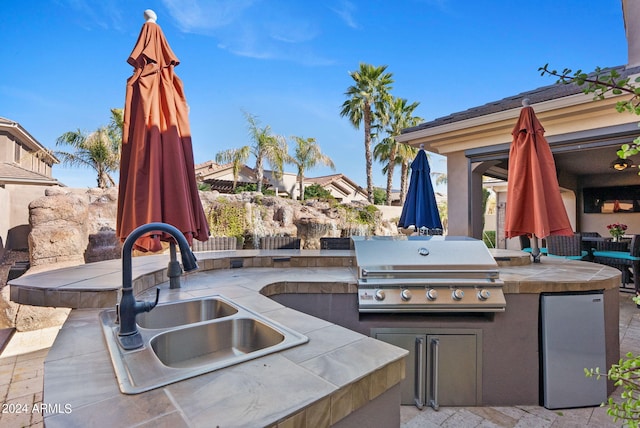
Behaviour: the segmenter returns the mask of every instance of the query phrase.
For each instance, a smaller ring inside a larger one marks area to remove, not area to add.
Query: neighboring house
[[[299,187],[297,183],[297,174],[293,173],[284,172],[277,178],[272,170],[263,170],[264,177],[269,183],[269,188],[275,191],[277,195],[283,196],[287,196],[293,199],[298,199],[299,195]]]
[[[195,174],[198,181],[206,183],[210,185],[212,190],[216,190],[222,193],[231,193],[233,189],[233,165],[230,163],[221,165],[212,161],[208,161],[201,164],[195,165]],[[244,165],[240,169],[236,183],[236,187],[244,185],[257,183],[257,178],[254,170]],[[264,179],[263,184],[268,184]]]
[[[354,201],[368,201],[366,190],[343,174],[334,174],[315,178],[307,178],[303,181],[305,186],[317,184],[327,190],[339,201],[343,203],[346,203]]]
[[[574,85],[553,84],[434,120],[405,130],[396,140],[417,147],[424,143],[425,149],[447,156],[449,234],[482,238],[482,212],[481,212],[483,176],[506,180],[508,173],[508,158],[512,130],[518,118],[524,98],[528,98],[545,130],[545,135],[554,155],[563,198],[574,229],[578,231],[593,231],[607,235],[606,225],[615,222],[625,222],[633,233],[640,233],[640,212],[628,212],[615,214],[587,212],[583,199],[585,189],[600,188],[620,189],[625,186],[640,185],[637,167],[620,171],[613,168],[613,163],[617,158],[616,152],[623,143],[631,143],[640,133],[638,126],[640,117],[629,113],[618,113],[615,108],[616,101],[629,99],[628,95],[612,96],[600,101],[593,101],[593,95],[583,94],[581,88]],[[621,74],[634,77],[640,73],[640,2],[622,0],[628,43],[628,65],[617,68]],[[506,191],[497,191],[497,236],[504,237],[501,215],[506,205]],[[515,244],[502,240],[502,247]],[[561,68],[568,64],[551,64]]]
[[[304,178],[303,187],[317,183],[330,192],[337,200],[345,203],[353,201],[367,201],[365,190],[343,174],[336,174],[327,176],[314,178]],[[196,180],[212,185],[212,190],[217,190],[224,194],[232,192],[233,176],[232,163],[220,165],[211,160],[195,166]],[[264,170],[263,186],[275,191],[277,195],[290,197],[294,199],[299,199],[299,188],[296,174],[284,172],[280,177],[276,178],[272,170]],[[255,171],[243,164],[238,178],[237,185],[248,184],[257,182]]]
[[[0,258],[7,249],[28,249],[29,219],[29,203],[45,194],[45,189],[52,186],[60,186],[59,182],[52,178],[52,165],[59,162],[57,158],[45,148],[18,123],[0,117]]]

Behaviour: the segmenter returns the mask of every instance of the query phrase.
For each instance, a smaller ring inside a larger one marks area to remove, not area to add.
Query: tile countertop
[[[118,301],[122,282],[121,260],[99,262],[39,272],[32,269],[24,275],[9,282],[10,290],[10,300],[16,303],[37,306],[74,308],[113,308]],[[617,269],[596,263],[576,261],[552,257],[544,257],[541,264],[530,264],[530,255],[520,251],[490,249],[498,264],[505,294],[595,290],[616,288],[620,285],[621,273]],[[354,252],[349,250],[238,250],[202,252],[197,253],[200,270],[195,274],[212,270],[226,270],[239,265],[245,268],[265,267],[270,268],[343,268],[344,276],[340,284],[326,285],[330,288],[321,292],[356,292],[356,265]],[[154,255],[133,258],[133,286],[136,296],[155,285],[167,282],[167,255]],[[292,275],[287,275],[279,284],[300,289],[291,291],[303,292],[307,284],[318,282],[306,275],[304,283],[292,281]],[[276,294],[265,290],[263,294]]]
[[[333,283],[345,291],[353,272],[349,267],[313,268],[290,268],[285,270],[269,268],[212,270],[182,277],[182,288],[170,290],[167,282],[161,284],[161,302],[220,294],[245,307],[307,336],[310,342],[293,348],[136,395],[124,395],[119,390],[98,319],[99,309],[73,309],[45,360],[44,391],[43,401],[49,404],[59,404],[62,413],[45,414],[45,425],[49,427],[90,426],[126,426],[149,423],[171,426],[283,426],[331,426],[396,385],[403,379],[407,351],[280,305],[259,292],[266,287],[284,283],[292,278],[319,284]],[[152,289],[138,298],[151,298]]]
[[[126,425],[148,422],[177,426],[295,426],[305,419],[307,426],[328,426],[340,420],[394,386],[404,378],[404,350],[283,306],[265,296],[289,292],[356,293],[356,275],[353,252],[332,250],[243,250],[197,253],[202,272],[182,277],[182,289],[169,290],[166,274],[167,256],[134,257],[134,287],[140,298],[150,299],[156,284],[161,288],[161,302],[219,294],[309,337],[309,343],[137,395],[125,395],[120,393],[98,319],[100,308],[115,306],[121,284],[121,261],[115,260],[25,275],[10,282],[11,299],[18,303],[79,308],[71,312],[45,361],[44,400],[48,405],[58,404],[61,413],[46,414],[46,427],[92,426],[107,422],[111,425],[126,421]],[[526,264],[526,253],[492,249],[500,265],[505,293],[533,293],[616,288],[620,283],[620,271],[593,263],[546,258],[539,264]],[[240,264],[247,269],[230,269]]]

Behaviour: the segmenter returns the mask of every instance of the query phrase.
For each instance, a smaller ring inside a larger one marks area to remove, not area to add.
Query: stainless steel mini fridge
[[[607,400],[607,387],[605,377],[598,379],[585,377],[584,369],[600,367],[601,372],[607,373],[604,320],[604,305],[602,292],[588,293],[542,293],[541,298],[541,317],[542,367],[544,407],[548,409],[554,409],[597,406]]]

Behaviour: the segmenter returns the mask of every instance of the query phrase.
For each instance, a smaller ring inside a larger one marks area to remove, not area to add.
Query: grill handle
[[[449,275],[453,273],[459,276],[470,275],[476,277],[499,278],[499,270],[454,268],[446,269],[437,269],[437,268],[425,270],[421,269],[381,269],[361,268],[360,272],[360,276],[364,278],[369,277],[390,277],[394,278],[399,277],[441,277]]]
[[[439,410],[438,395],[438,372],[439,350],[439,339],[435,338],[432,338],[431,341],[433,356],[431,364],[431,380],[430,397],[429,406],[435,410]]]
[[[425,403],[424,395],[425,391],[425,370],[426,366],[425,361],[425,354],[424,337],[418,336],[415,339],[415,354],[414,361],[415,359],[414,382],[414,401],[417,408],[421,410]]]

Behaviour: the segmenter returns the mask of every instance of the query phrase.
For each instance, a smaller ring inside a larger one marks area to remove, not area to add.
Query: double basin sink
[[[308,342],[307,337],[283,326],[220,295],[188,300],[157,305],[153,310],[138,315],[136,321],[143,340],[143,347],[135,350],[124,350],[120,345],[117,337],[119,329],[116,310],[111,309],[100,312],[100,320],[121,391],[126,394],[136,394],[179,381],[290,348]]]

